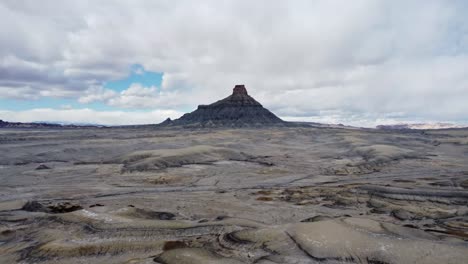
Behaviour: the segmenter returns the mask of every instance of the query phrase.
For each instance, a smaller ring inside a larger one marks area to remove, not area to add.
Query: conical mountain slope
[[[235,85],[232,95],[209,105],[199,105],[195,111],[185,114],[178,119],[172,121],[168,120],[164,121],[161,125],[169,126],[174,125],[208,127],[249,127],[273,125],[280,125],[286,123],[265,108],[258,102],[248,94],[244,85]]]

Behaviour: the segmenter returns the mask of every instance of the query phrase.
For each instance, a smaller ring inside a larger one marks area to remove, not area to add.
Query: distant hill
[[[380,129],[385,129],[404,130],[408,130],[412,129],[416,130],[439,129],[463,128],[464,128],[468,127],[468,126],[457,125],[448,123],[417,123],[415,124],[405,124],[385,125],[380,125],[375,128]]]
[[[35,121],[30,123],[48,124],[54,124],[63,126],[67,126],[92,127],[103,127],[104,125],[94,123],[78,122],[59,121]]]
[[[1,120],[0,121],[0,128],[75,128],[96,127],[103,127],[99,125],[83,124],[82,126],[81,124],[65,123],[60,124],[52,122],[31,122],[27,123],[17,122],[9,122]]]

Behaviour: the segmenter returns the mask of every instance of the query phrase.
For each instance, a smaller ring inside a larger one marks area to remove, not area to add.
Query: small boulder
[[[51,169],[51,168],[44,164],[40,164],[35,170],[40,170]]]
[[[402,221],[409,220],[419,219],[421,218],[412,213],[408,211],[401,209],[396,209],[391,212],[391,215],[397,219]]]
[[[50,211],[52,213],[65,213],[83,209],[83,207],[77,204],[72,203],[68,202],[62,202],[64,203],[59,203],[51,205],[50,205],[47,207]]]
[[[22,211],[23,210],[31,212],[39,212],[52,213],[54,214],[72,212],[74,211],[83,209],[80,205],[68,202],[63,202],[52,204],[44,204],[37,201],[29,201],[22,207]]]
[[[46,209],[43,204],[40,203],[36,201],[29,201],[20,209],[22,210],[32,212],[45,212],[46,210]]]

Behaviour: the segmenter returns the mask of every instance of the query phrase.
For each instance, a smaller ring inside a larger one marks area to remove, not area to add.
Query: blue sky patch
[[[138,64],[136,64],[131,66],[131,72],[129,76],[121,80],[109,81],[104,84],[104,87],[110,89],[120,92],[127,89],[132,83],[140,83],[143,87],[157,86],[159,89],[161,86],[163,73],[153,72],[144,70],[144,67]]]
[[[2,110],[19,111],[40,108],[65,109],[70,108],[76,109],[85,108],[90,108],[99,111],[110,111],[114,110],[129,111],[128,109],[123,109],[116,107],[109,106],[102,102],[95,102],[83,104],[78,102],[78,98],[66,98],[42,97],[35,100],[29,100],[7,99],[0,98],[0,109]],[[118,80],[105,82],[103,87],[119,92],[123,91],[129,88],[131,84],[138,83],[145,87],[155,86],[159,88],[161,87],[163,73],[161,73],[146,71],[142,65],[136,64],[130,67],[130,73],[128,77]]]
[[[61,109],[72,109],[89,108],[100,111],[107,111],[119,109],[99,102],[95,102],[86,104],[80,104],[76,99],[54,98],[48,97],[44,97],[39,99],[26,101],[27,100],[8,99],[4,99],[0,98],[0,110],[21,111],[25,110],[42,108]]]

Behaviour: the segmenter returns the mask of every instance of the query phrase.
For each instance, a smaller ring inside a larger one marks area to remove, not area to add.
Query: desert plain
[[[0,129],[0,263],[159,263],[163,264],[208,263],[256,263],[260,264],[289,263],[468,263],[468,129],[414,131],[380,130],[306,125],[308,126],[241,129],[159,129],[154,127],[47,129]]]

